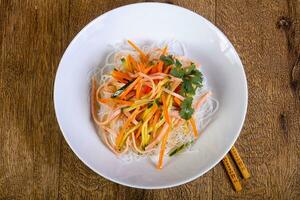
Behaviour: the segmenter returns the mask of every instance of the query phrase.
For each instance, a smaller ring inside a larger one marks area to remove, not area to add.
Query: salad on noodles
[[[135,157],[157,156],[156,168],[162,169],[165,157],[171,157],[190,148],[204,127],[215,112],[218,106],[218,102],[211,97],[211,92],[206,87],[203,75],[200,70],[201,66],[183,55],[179,55],[171,51],[172,45],[166,45],[163,47],[153,45],[151,46],[140,47],[128,40],[128,45],[117,49],[108,55],[105,66],[100,68],[101,70],[92,77],[91,92],[91,111],[92,117],[99,131],[102,140],[111,151],[118,156],[135,155]]]

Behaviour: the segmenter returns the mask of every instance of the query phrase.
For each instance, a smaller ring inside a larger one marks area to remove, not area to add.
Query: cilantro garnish
[[[166,55],[162,55],[159,57],[161,58],[159,59],[163,61],[165,66],[168,66],[174,64],[174,61],[172,55],[164,56]]]
[[[181,103],[180,107],[181,109],[179,113],[181,117],[182,118],[187,120],[191,118],[193,113],[194,113],[194,109],[192,108],[192,104],[193,98],[191,97],[186,97],[182,103]]]
[[[182,104],[181,103],[181,108],[180,115],[182,118],[187,120],[190,119],[194,111],[192,107],[192,103],[193,99],[192,96],[194,96],[197,89],[198,88],[202,87],[203,76],[201,72],[200,71],[196,69],[195,63],[191,63],[190,66],[183,68],[181,63],[176,59],[175,64],[170,73],[174,76],[182,79],[183,81],[181,85],[180,91],[181,95],[185,96],[186,97]]]

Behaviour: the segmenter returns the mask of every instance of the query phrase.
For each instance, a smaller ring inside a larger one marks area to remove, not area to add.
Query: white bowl
[[[54,103],[57,119],[62,132],[67,142],[76,155],[89,167],[98,174],[114,182],[131,187],[152,189],[172,187],[192,181],[205,173],[217,164],[231,148],[239,134],[245,118],[247,106],[247,84],[243,66],[237,53],[232,45],[223,33],[207,20],[192,11],[173,5],[157,3],[140,3],[121,7],[108,12],[98,17],[81,30],[69,45],[62,58],[57,71],[54,88]],[[147,160],[137,162],[125,163],[116,157],[102,142],[97,135],[90,116],[89,96],[91,71],[102,63],[109,50],[109,46],[125,39],[136,41],[152,40],[153,41],[175,39],[184,44],[189,57],[198,61],[202,64],[201,70],[207,78],[209,86],[213,92],[215,98],[219,100],[219,110],[215,119],[201,135],[194,147],[199,149],[199,153],[188,153],[177,156],[168,163],[162,170],[158,170]]]

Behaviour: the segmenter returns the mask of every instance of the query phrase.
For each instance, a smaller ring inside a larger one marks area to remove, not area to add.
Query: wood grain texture
[[[299,31],[300,25],[299,23],[300,1],[245,1],[240,4],[233,0],[228,1],[217,1],[216,16],[216,24],[221,30],[225,32],[236,48],[243,62],[247,76],[249,91],[249,106],[246,121],[242,132],[236,146],[242,152],[242,156],[252,174],[251,178],[243,183],[245,189],[239,194],[229,190],[231,186],[229,182],[224,180],[224,171],[219,166],[215,168],[214,185],[214,198],[219,199],[298,199],[300,195],[299,184],[299,152],[300,108],[299,99],[293,90],[290,86],[292,65],[296,61],[291,61],[291,57],[299,57],[299,50],[289,50],[289,46],[295,47],[299,48],[299,42],[300,36]],[[288,31],[278,27],[278,21],[283,17],[289,19],[294,31],[298,33],[290,34]],[[292,39],[287,38],[288,34],[293,35]],[[288,44],[287,40],[291,40],[290,45]]]
[[[218,26],[228,37],[236,48],[244,65],[247,77],[249,90],[249,101],[248,112],[244,127],[236,145],[252,176],[247,181],[241,180],[243,191],[238,193],[234,191],[222,164],[218,165],[208,173],[192,182],[175,188],[160,190],[145,190],[128,188],[111,182],[94,173],[79,160],[71,150],[62,137],[55,118],[52,93],[55,74],[60,59],[65,49],[74,36],[90,21],[105,12],[119,6],[142,1],[128,0],[56,0],[32,0],[28,1],[14,0],[0,0],[0,117],[1,121],[0,132],[0,199],[142,199],[291,199],[300,199],[300,172],[299,167],[300,131],[300,0],[188,0],[158,1],[175,4],[192,10],[207,18]]]

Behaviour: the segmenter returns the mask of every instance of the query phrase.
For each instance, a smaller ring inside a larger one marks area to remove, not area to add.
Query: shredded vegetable
[[[197,92],[203,85],[203,75],[192,61],[188,62],[182,58],[171,54],[167,45],[162,48],[154,48],[146,51],[128,39],[128,44],[133,48],[129,51],[116,53],[113,68],[110,72],[103,74],[99,82],[94,76],[92,80],[91,101],[91,109],[92,117],[96,125],[105,132],[102,136],[105,143],[111,151],[118,155],[124,154],[132,150],[136,155],[147,154],[155,154],[159,157],[156,167],[160,170],[164,164],[164,158],[169,150],[176,148],[168,154],[172,156],[180,152],[189,144],[198,138],[197,119],[194,115],[205,104],[212,92],[208,92],[200,96],[196,96]],[[191,138],[185,142],[179,138],[188,137]],[[183,127],[186,131],[175,131]]]

